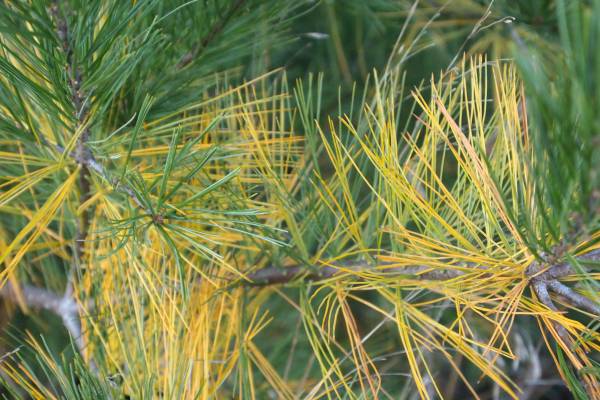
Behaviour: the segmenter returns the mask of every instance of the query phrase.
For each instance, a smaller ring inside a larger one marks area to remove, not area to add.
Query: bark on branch
[[[600,317],[600,306],[594,301],[578,293],[571,288],[560,282],[559,279],[576,272],[572,265],[568,262],[564,262],[553,265],[549,265],[542,263],[536,261],[529,266],[527,273],[531,280],[533,290],[540,301],[550,309],[556,310],[556,307],[549,296],[549,291],[564,298],[568,304],[588,312],[597,317]],[[581,261],[600,262],[600,248],[583,255],[578,258]]]
[[[320,266],[293,265],[287,267],[269,266],[247,274],[248,284],[259,286],[289,283],[299,279],[316,281],[328,279],[349,272],[369,272],[378,269],[390,273],[410,275],[419,275],[420,279],[442,280],[455,278],[476,269],[485,271],[484,267],[470,263],[450,267],[446,269],[435,269],[430,266],[418,265],[396,267],[394,262],[382,262],[375,264],[364,261],[352,261]],[[574,273],[572,266],[565,261],[545,268],[543,264],[534,261],[529,267],[526,273],[528,277],[534,279],[538,274],[547,279],[554,279],[561,278]],[[600,249],[578,256],[578,260],[600,262]]]
[[[552,292],[562,298],[567,305],[589,313],[596,319],[600,318],[600,305],[595,301],[578,293],[574,290],[560,282],[558,279],[576,272],[572,265],[568,263],[561,263],[553,265],[544,265],[544,263],[534,262],[528,269],[532,289],[539,301],[551,310],[558,311],[558,310],[550,294]],[[573,346],[574,342],[571,336],[565,327],[557,322],[553,322],[554,328],[563,346],[569,348]],[[600,262],[600,249],[589,252],[579,257],[580,261]],[[585,379],[580,379],[589,395],[593,397],[597,390],[591,386],[593,381]]]
[[[377,266],[364,262],[348,262],[333,266],[324,266],[318,269],[309,269],[303,265],[298,265],[282,268],[272,266],[261,269],[247,275],[247,280],[240,282],[244,286],[261,286],[285,284],[300,280],[323,281],[350,272],[368,272],[382,267],[388,272],[400,275],[415,275],[417,279],[432,280],[445,280],[457,278],[474,269],[486,272],[483,267],[475,265],[467,265],[445,270],[433,270],[428,266],[417,265],[402,267],[394,267],[392,263],[381,263]],[[82,339],[80,317],[82,309],[68,291],[63,296],[49,290],[28,285],[20,285],[21,299],[17,294],[11,283],[7,283],[0,291],[0,297],[15,303],[22,299],[28,307],[50,311],[59,317],[81,352],[85,344]],[[527,271],[527,275],[531,280],[531,285],[540,302],[552,310],[558,310],[551,297],[550,292],[562,296],[569,304],[589,312],[597,318],[600,317],[600,308],[598,304],[590,299],[575,292],[570,288],[559,282],[558,278],[567,276],[574,272],[572,266],[566,263],[560,263],[544,268],[537,263],[533,263]],[[600,248],[578,257],[579,261],[600,261]],[[556,329],[562,340],[568,345],[570,341],[568,333],[564,327],[557,325]],[[93,361],[89,364],[95,369]]]
[[[461,267],[450,269],[436,270],[429,266],[416,265],[412,266],[394,267],[394,263],[384,262],[375,265],[365,261],[363,262],[345,262],[334,265],[325,265],[318,267],[313,266],[309,267],[302,265],[296,265],[285,267],[271,266],[260,269],[247,275],[247,280],[242,284],[253,286],[264,286],[281,284],[285,284],[300,280],[309,281],[319,281],[329,279],[339,275],[350,272],[375,272],[377,268],[382,268],[385,272],[400,275],[417,275],[420,279],[439,280],[445,280],[455,278],[464,274],[466,268],[472,268],[476,266]]]
[[[428,280],[446,280],[456,278],[476,269],[485,273],[485,267],[472,264],[467,264],[446,269],[434,269],[429,266],[416,265],[412,266],[395,267],[393,263],[380,263],[376,265],[366,262],[347,262],[334,265],[324,265],[320,267],[300,265],[285,267],[269,266],[246,275],[248,279],[240,283],[246,286],[265,286],[291,283],[298,280],[311,281],[323,281],[350,272],[368,272],[378,270],[399,275],[416,275],[419,279]],[[571,288],[561,283],[558,279],[576,273],[571,264],[565,262],[549,265],[535,261],[527,268],[526,275],[530,280],[531,285],[539,300],[552,310],[558,310],[550,298],[550,292],[562,297],[572,306],[588,312],[596,317],[600,317],[600,306],[594,301],[576,292]],[[585,261],[600,262],[600,248],[578,257],[578,261]]]
[[[80,206],[91,198],[91,182],[90,165],[84,161],[92,156],[87,144],[90,134],[89,125],[86,125],[89,114],[88,102],[82,89],[83,79],[83,72],[75,60],[67,19],[60,15],[58,1],[53,1],[50,10],[50,14],[55,24],[56,33],[60,41],[66,60],[67,82],[71,97],[70,98],[77,127],[76,131],[84,126],[83,131],[77,142],[73,157],[81,166],[78,179]],[[84,259],[85,241],[88,236],[89,222],[91,215],[90,208],[86,208],[78,219],[72,253],[73,257],[64,294],[61,296],[43,289],[30,286],[24,286],[20,289],[28,306],[50,310],[61,317],[65,327],[74,341],[79,351],[83,355],[85,344],[81,332],[80,310],[74,298],[74,282],[81,269],[81,264]],[[6,285],[3,289],[8,297],[14,296],[14,287]],[[95,366],[92,360],[90,367],[95,370]]]
[[[22,297],[19,297],[12,283],[9,282],[0,289],[0,297],[17,304],[22,300],[27,306],[34,309],[50,311],[61,319],[67,331],[74,341],[79,351],[84,347],[83,339],[81,330],[80,315],[81,310],[79,305],[69,294],[61,295],[49,290],[29,285],[19,285],[19,291]]]

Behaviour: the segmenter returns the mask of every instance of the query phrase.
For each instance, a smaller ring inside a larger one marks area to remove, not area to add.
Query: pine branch
[[[376,265],[366,262],[347,262],[334,265],[324,265],[320,267],[308,267],[304,265],[296,265],[285,267],[269,266],[249,274],[246,281],[240,283],[244,286],[263,286],[287,284],[297,281],[322,281],[351,272],[367,273],[379,269],[386,272],[401,275],[415,275],[418,279],[427,280],[448,280],[460,277],[471,270],[478,269],[485,272],[484,267],[471,264],[458,265],[452,268],[441,270],[435,270],[431,267],[422,265],[395,267],[389,262]],[[550,292],[562,296],[570,306],[587,311],[596,317],[600,317],[600,307],[597,303],[559,282],[558,278],[564,277],[574,273],[573,267],[568,263],[564,262],[544,267],[542,263],[534,262],[527,269],[526,274],[536,295],[542,304],[555,311],[558,310],[550,296]],[[578,257],[579,261],[600,261],[600,248]],[[559,332],[564,331],[561,326]]]
[[[356,272],[367,273],[378,268],[382,271],[396,273],[400,275],[416,275],[416,279],[433,280],[447,280],[457,278],[472,270],[478,269],[485,272],[485,267],[470,264],[462,265],[455,268],[442,270],[434,270],[430,267],[418,265],[403,267],[394,267],[392,263],[382,263],[375,265],[365,262],[348,262],[335,265],[325,265],[319,268],[299,265],[283,268],[272,266],[267,267],[247,275],[248,280],[243,282],[243,286],[261,286],[283,284],[301,280],[306,281],[321,281],[336,277],[348,272]],[[600,305],[558,281],[559,278],[573,274],[575,271],[571,264],[564,262],[548,265],[535,261],[527,269],[525,275],[530,280],[530,284],[539,301],[551,310],[558,312],[559,310],[552,299],[551,292],[562,297],[567,305],[587,311],[595,318],[600,318]],[[553,326],[560,340],[567,348],[573,346],[573,340],[566,328],[556,321]],[[600,262],[600,248],[576,258],[580,261]],[[585,386],[589,393],[593,393],[588,384],[584,381]]]
[[[565,298],[571,304],[577,307],[587,311],[596,316],[600,316],[600,306],[586,297],[576,292],[572,289],[556,280],[552,280],[547,283],[548,288],[557,294]]]
[[[101,163],[97,161],[92,152],[87,148],[81,153],[73,152],[67,155],[76,162],[86,166],[91,171],[95,171],[98,175],[102,179],[110,184],[114,191],[127,195],[138,207],[146,212],[149,212],[143,204],[140,199],[131,187],[123,183],[116,184],[115,181]],[[65,152],[65,149],[61,145],[48,142],[42,139],[42,144],[61,154]]]
[[[89,199],[91,194],[90,189],[90,171],[95,171],[104,180],[110,183],[115,191],[119,191],[127,195],[135,202],[137,206],[145,210],[142,202],[131,188],[124,184],[116,185],[104,167],[97,161],[87,145],[91,131],[86,127],[77,143],[76,150],[67,155],[81,165],[81,174],[79,178],[80,194],[79,204],[82,204]],[[68,82],[71,93],[71,100],[78,122],[79,126],[83,125],[88,117],[89,109],[86,105],[85,99],[81,89],[82,79],[81,72],[73,65],[72,50],[69,41],[69,33],[66,20],[59,16],[58,1],[54,0],[50,8],[50,13],[56,25],[56,32],[67,60],[67,75],[71,75],[74,70],[74,76],[69,78]],[[87,236],[89,213],[86,209],[77,230],[75,252],[78,262],[82,259],[85,240]],[[42,137],[42,144],[62,154],[66,151],[62,145],[50,143]]]
[[[73,59],[73,50],[70,43],[70,34],[66,19],[59,15],[59,8],[58,1],[54,0],[50,8],[50,13],[56,27],[56,33],[60,41],[66,59],[67,81],[71,97],[71,101],[78,128],[84,125],[89,113],[89,109],[86,104],[85,97],[81,89],[82,83],[82,75],[81,71],[75,63]],[[81,166],[79,178],[79,187],[80,195],[79,200],[80,206],[91,197],[90,186],[90,171],[88,165],[84,161],[88,156],[87,142],[90,135],[89,127],[85,127],[77,143],[74,158]],[[74,248],[74,253],[76,264],[79,264],[83,258],[84,242],[87,236],[90,213],[86,208],[78,222],[77,230]]]
[[[29,297],[25,296],[29,304],[50,310],[61,316],[64,325],[75,342],[79,351],[82,355],[85,346],[81,332],[80,310],[73,297],[74,281],[81,268],[81,263],[84,258],[85,241],[88,236],[89,222],[91,215],[90,210],[86,208],[77,222],[75,241],[73,247],[73,257],[74,261],[70,271],[64,295],[60,297],[53,293],[44,291],[38,288],[30,287],[25,288],[24,293],[29,293]],[[56,33],[61,42],[63,51],[65,53],[68,84],[71,95],[71,101],[77,122],[77,130],[84,125],[89,115],[89,109],[81,88],[83,79],[81,71],[74,61],[67,20],[59,15],[58,2],[54,1],[50,9],[51,16],[56,25]],[[78,161],[81,167],[79,174],[79,207],[91,198],[91,181],[90,170],[87,163],[83,161],[91,154],[87,147],[90,134],[89,126],[86,126],[77,142],[74,158]],[[94,362],[90,363],[91,368],[95,369]]]
[[[549,289],[560,295],[565,295],[565,293],[574,293],[571,289],[561,284],[555,279],[548,281],[541,279],[533,279],[531,285],[534,292],[540,302],[553,311],[559,311],[550,296]],[[565,348],[570,348],[575,344],[571,336],[565,327],[555,320],[552,324],[558,336],[559,340]],[[578,295],[578,299],[569,298],[569,295],[566,296],[569,304],[585,308],[591,305],[591,310],[597,310],[593,313],[596,318],[600,317],[598,306],[582,296]],[[595,390],[590,385],[588,381],[584,379],[579,380],[584,386],[588,394],[592,397]]]
[[[366,272],[373,271],[379,267],[387,267],[380,270],[401,275],[416,275],[416,279],[433,280],[447,280],[457,278],[465,274],[469,270],[478,269],[485,272],[484,268],[473,264],[458,266],[454,269],[434,270],[428,266],[419,266],[395,267],[390,263],[382,263],[375,265],[363,262],[351,262],[349,263],[341,263],[334,266],[326,265],[320,268],[310,268],[300,265],[296,265],[285,268],[270,266],[247,275],[248,281],[243,281],[243,285],[260,286],[284,284],[299,280],[322,281],[349,272]],[[564,277],[573,273],[575,269],[568,263],[564,262],[546,266],[536,261],[527,268],[526,275],[530,279],[530,284],[539,301],[551,310],[559,311],[552,299],[550,292],[562,296],[568,305],[589,312],[596,318],[600,318],[600,307],[597,303],[559,282],[558,278]],[[554,329],[565,347],[573,346],[573,341],[566,328],[558,323],[553,323]],[[600,260],[600,248],[578,257],[579,261],[591,261],[595,262]],[[584,383],[589,393],[593,393],[586,382]]]
[[[464,274],[464,269],[470,266],[462,266],[455,269],[435,270],[429,266],[417,266],[394,267],[394,263],[388,262],[380,263],[376,265],[366,262],[347,262],[336,264],[332,266],[328,265],[317,267],[316,266],[308,267],[304,265],[295,265],[287,267],[269,266],[254,272],[247,275],[247,280],[242,285],[257,286],[265,286],[283,284],[287,284],[298,280],[309,281],[320,281],[332,278],[347,272],[375,272],[376,269],[383,267],[385,272],[393,273],[399,275],[417,275],[419,279],[432,280],[446,280],[455,278]]]
[[[22,299],[27,306],[36,309],[40,309],[49,311],[60,317],[65,327],[74,341],[79,351],[84,347],[80,321],[80,307],[74,299],[67,293],[61,295],[49,290],[29,285],[19,285],[20,292],[23,297],[19,297],[11,282],[9,282],[0,289],[0,297],[10,301],[16,304]]]
[[[140,209],[149,214],[150,212],[144,205],[141,200],[135,192],[129,185],[122,183],[118,183],[114,180],[106,169],[97,161],[92,153],[89,151],[84,154],[83,158],[78,160],[76,155],[71,155],[74,159],[79,161],[85,165],[91,170],[95,171],[103,180],[109,183],[114,191],[127,195]]]
[[[575,271],[570,263],[561,263],[544,267],[544,264],[536,261],[528,267],[527,274],[531,279],[533,289],[541,303],[553,310],[557,310],[548,293],[552,292],[563,297],[569,305],[589,312],[596,317],[600,317],[600,306],[595,302],[584,296],[579,294],[564,284],[560,283],[558,279],[574,273]],[[581,261],[596,262],[600,261],[600,249],[596,249],[577,258]]]
[[[534,262],[528,269],[528,273],[531,278],[531,285],[532,289],[539,301],[551,310],[555,311],[559,311],[552,299],[550,293],[551,292],[562,297],[567,305],[589,312],[595,319],[600,318],[600,307],[597,303],[559,282],[558,278],[566,276],[575,272],[572,266],[567,263],[562,263],[550,266],[544,269],[542,263]],[[564,326],[557,322],[553,322],[553,326],[560,340],[567,349],[574,345],[574,341]],[[600,248],[579,257],[579,260],[596,262],[600,261]],[[594,388],[590,387],[590,382],[583,379],[581,381],[585,387],[587,392],[592,396],[596,392]]]
[[[176,64],[176,69],[181,69],[188,65],[203,52],[206,48],[223,30],[229,21],[242,6],[246,0],[236,0],[231,6],[224,16],[215,22],[205,37],[195,44],[192,49],[181,57],[180,61]]]
[[[429,266],[420,265],[395,267],[393,262],[383,262],[376,264],[366,262],[352,261],[329,265],[317,266],[308,266],[299,264],[286,267],[268,266],[254,272],[247,274],[247,280],[243,285],[264,286],[290,283],[298,280],[317,281],[329,279],[347,272],[368,272],[378,270],[400,275],[418,275],[419,279],[430,280],[447,280],[461,276],[473,269],[485,271],[484,267],[469,263],[442,270],[435,270]],[[575,271],[569,263],[558,263],[545,268],[542,263],[534,262],[528,267],[526,275],[533,280],[554,280],[571,274]],[[578,257],[579,261],[600,261],[600,248]]]

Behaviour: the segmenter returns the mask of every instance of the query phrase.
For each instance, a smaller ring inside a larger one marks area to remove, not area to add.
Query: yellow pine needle
[[[11,187],[10,189],[0,194],[0,206],[4,206],[26,190],[30,189],[43,179],[49,176],[59,170],[59,165],[49,165],[51,166],[44,167],[22,176],[17,177],[7,181],[0,186],[0,188],[7,186]]]
[[[9,245],[0,254],[0,263],[4,262],[5,260],[25,238],[29,235],[27,240],[12,257],[11,261],[7,264],[4,270],[0,274],[0,286],[4,285],[8,276],[11,275],[14,269],[29,249],[51,221],[54,215],[58,210],[67,196],[71,193],[71,189],[79,172],[79,168],[74,171],[56,191],[52,194],[44,204],[33,216],[30,220],[19,232]]]

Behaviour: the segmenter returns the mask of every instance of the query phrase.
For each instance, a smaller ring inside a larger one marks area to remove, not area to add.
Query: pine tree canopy
[[[600,399],[600,0],[1,0],[0,11],[0,395],[8,399]]]

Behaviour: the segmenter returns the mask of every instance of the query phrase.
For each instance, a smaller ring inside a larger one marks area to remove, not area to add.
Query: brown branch
[[[86,166],[89,171],[93,171],[102,179],[111,185],[113,191],[121,193],[129,197],[140,209],[149,214],[151,213],[143,204],[141,200],[132,188],[126,184],[122,183],[117,183],[111,177],[107,170],[96,159],[88,149],[82,154],[78,154],[76,151],[66,155],[78,163]],[[61,154],[65,152],[64,147],[58,144],[51,143],[42,138],[42,144],[52,149]]]
[[[392,273],[398,275],[417,275],[420,279],[431,280],[446,280],[455,278],[465,273],[465,268],[469,268],[469,266],[464,266],[451,269],[437,270],[429,266],[415,266],[393,267],[394,263],[389,262],[385,262],[375,265],[364,261],[366,262],[350,262],[340,263],[333,265],[325,265],[318,267],[313,266],[309,267],[302,265],[295,265],[286,267],[270,266],[263,268],[251,273],[247,274],[247,280],[242,283],[246,286],[263,286],[285,284],[300,280],[309,281],[320,281],[329,279],[350,272],[366,273],[378,270],[382,272]]]
[[[364,261],[350,261],[318,266],[309,266],[302,264],[298,264],[286,267],[282,267],[271,265],[250,273],[246,275],[246,280],[243,284],[249,286],[265,286],[291,283],[298,280],[317,281],[329,279],[350,272],[373,272],[377,271],[402,275],[418,275],[420,279],[429,280],[443,280],[452,279],[463,275],[471,269],[478,269],[485,272],[484,267],[469,263],[458,265],[445,269],[435,269],[430,266],[418,265],[396,267],[394,262],[382,262],[375,264]],[[554,280],[574,273],[574,269],[567,261],[549,266],[535,261],[527,268],[526,275],[533,280],[540,279],[547,281]],[[600,249],[576,257],[581,261],[600,261]]]
[[[526,274],[533,279],[539,278],[548,281],[564,277],[574,273],[575,271],[573,267],[569,262],[565,262],[549,265],[543,262],[535,261],[528,267]],[[578,261],[591,262],[600,262],[600,249],[596,249],[577,257]]]
[[[556,280],[552,280],[547,283],[548,288],[557,294],[565,298],[570,304],[583,310],[585,310],[596,316],[600,316],[600,306],[588,298],[576,292],[572,289]]]
[[[81,153],[73,152],[67,155],[75,161],[86,166],[89,171],[93,171],[105,181],[112,186],[113,191],[119,192],[126,195],[141,209],[149,213],[149,212],[143,204],[141,200],[132,188],[126,184],[122,183],[115,183],[106,169],[96,159],[89,149],[85,149],[85,151]],[[65,152],[65,148],[58,144],[51,143],[42,138],[42,144],[52,149],[61,154]]]
[[[134,190],[125,184],[117,184],[111,179],[109,174],[103,166],[97,161],[87,145],[91,131],[86,127],[82,133],[75,150],[67,155],[82,166],[79,178],[80,198],[78,203],[82,204],[91,197],[91,171],[95,171],[99,176],[110,184],[114,190],[125,194],[131,198],[138,207],[148,212]],[[50,14],[56,22],[56,31],[67,60],[67,71],[70,76],[68,81],[74,113],[80,127],[85,123],[89,113],[89,107],[87,107],[85,97],[81,89],[82,81],[81,71],[74,65],[72,48],[69,42],[69,32],[66,20],[59,17],[58,1],[54,0],[50,8]],[[78,263],[83,257],[84,244],[89,226],[90,213],[87,209],[81,217],[76,235],[74,252]],[[52,148],[61,154],[66,150],[60,144],[52,144],[42,138],[42,144]]]
[[[62,297],[43,289],[28,286],[21,288],[27,305],[52,311],[61,317],[63,324],[76,344],[79,352],[83,355],[85,345],[81,331],[80,309],[73,297],[75,279],[81,268],[81,264],[84,258],[85,242],[88,236],[91,214],[90,210],[86,208],[78,219],[75,238],[73,246],[73,264],[69,273],[66,288]],[[74,116],[77,123],[76,131],[86,124],[89,114],[89,108],[82,87],[83,80],[82,73],[73,58],[73,49],[70,42],[70,34],[66,18],[59,17],[58,1],[54,0],[50,8],[50,13],[56,24],[56,32],[61,44],[66,60],[67,79],[70,92]],[[88,148],[87,144],[90,134],[89,126],[86,126],[78,139],[73,157],[81,167],[78,179],[80,206],[91,198],[91,177],[89,165],[84,161],[91,158],[91,152]],[[11,296],[13,292],[12,287],[7,287],[7,296]],[[96,365],[92,361],[89,366],[94,370]]]
[[[84,258],[85,242],[88,236],[91,214],[90,210],[86,209],[78,220],[73,251],[74,264],[70,270],[65,291],[63,295],[38,287],[27,285],[20,285],[20,297],[10,281],[0,289],[0,297],[15,303],[24,302],[27,307],[49,311],[60,317],[65,328],[74,342],[80,354],[83,355],[85,344],[82,333],[81,320],[81,309],[73,296],[75,280]],[[69,32],[66,20],[59,17],[58,2],[54,1],[50,8],[50,14],[56,22],[56,32],[67,60],[68,85],[71,92],[71,101],[77,124],[76,130],[81,128],[87,121],[89,113],[85,97],[81,89],[82,79],[81,71],[73,63],[73,53],[69,43]],[[91,171],[95,171],[104,179],[111,183],[109,175],[101,164],[97,162],[87,144],[90,134],[89,127],[85,127],[72,153],[67,155],[81,166],[79,177],[79,205],[83,204],[91,198]],[[140,200],[132,189],[125,185],[121,185],[119,190],[130,196],[138,206],[144,208]],[[52,144],[42,138],[42,144],[62,153],[66,152],[64,147],[58,144]],[[94,361],[90,359],[89,366],[92,371],[96,371],[97,367]]]
[[[295,265],[286,267],[269,266],[247,274],[246,280],[239,282],[244,286],[262,286],[288,284],[297,281],[321,281],[333,278],[348,273],[367,273],[371,272],[390,273],[398,275],[416,275],[418,279],[429,280],[447,280],[459,277],[475,269],[485,272],[485,267],[472,264],[459,265],[445,269],[435,269],[429,266],[416,265],[399,267],[390,262],[385,262],[375,265],[366,261],[362,262],[357,261],[318,266]],[[550,291],[565,298],[570,305],[587,311],[596,317],[600,317],[600,307],[597,303],[559,282],[558,279],[576,272],[569,262],[563,262],[547,266],[542,263],[535,261],[526,269],[526,275],[530,280],[533,289],[541,303],[554,311],[558,310],[551,299]],[[577,257],[578,261],[600,261],[600,249],[598,249]],[[564,335],[563,329],[557,328]]]
[[[561,283],[558,279],[572,274],[576,272],[572,265],[568,262],[564,262],[548,266],[541,262],[535,261],[528,268],[526,274],[530,277],[534,291],[542,303],[551,309],[556,310],[555,306],[551,300],[548,293],[550,291],[565,298],[569,305],[580,308],[589,312],[600,318],[600,306],[595,302],[584,296],[579,294],[567,286]],[[577,257],[579,261],[596,262],[600,261],[600,248]]]
[[[596,318],[600,317],[598,306],[586,298],[575,293],[571,289],[554,279],[548,281],[543,278],[533,278],[531,285],[533,290],[540,302],[553,311],[559,311],[552,300],[548,289],[568,299],[570,304],[584,308],[590,307],[590,311],[594,314]],[[565,327],[557,321],[552,321],[551,323],[564,347],[569,348],[573,347],[574,343],[573,339]],[[580,379],[581,383],[585,386],[586,392],[592,396],[597,391],[591,385],[590,381],[586,379]]]
[[[551,310],[555,311],[559,311],[551,298],[550,291],[564,298],[569,306],[590,312],[595,318],[600,318],[600,307],[597,303],[559,282],[558,278],[566,276],[575,272],[573,266],[565,262],[549,266],[545,266],[539,262],[534,262],[529,267],[527,271],[529,275],[532,289],[539,301]],[[565,327],[557,321],[553,321],[552,324],[563,346],[570,348],[574,344],[573,340]],[[578,261],[590,261],[595,262],[600,261],[600,248],[578,257]],[[582,381],[589,395],[595,393],[594,389],[590,387],[590,382],[584,379]]]
[[[75,63],[73,59],[73,50],[69,40],[70,33],[68,27],[67,21],[59,15],[59,8],[58,1],[54,0],[50,8],[50,14],[56,25],[56,33],[60,41],[66,60],[67,82],[70,93],[74,116],[77,122],[77,126],[76,131],[84,125],[88,117],[89,111],[82,88],[82,75],[81,71]],[[91,196],[90,168],[85,161],[91,154],[87,147],[87,143],[89,139],[90,133],[89,127],[86,126],[77,142],[76,148],[72,156],[80,164],[81,168],[78,179],[78,183],[80,194],[79,201],[80,205],[87,201]],[[75,262],[78,266],[83,258],[84,242],[87,236],[90,214],[89,210],[85,209],[78,221],[77,231],[73,251]]]
[[[100,177],[111,185],[114,191],[127,195],[139,208],[148,214],[151,214],[139,197],[131,187],[121,182],[115,182],[103,166],[97,161],[92,153],[85,144],[89,137],[89,129],[85,128],[76,150],[68,155],[82,166],[82,172],[80,176],[80,188],[89,188],[90,182],[90,171],[95,171]],[[67,24],[65,19],[59,17],[58,1],[54,0],[50,8],[50,13],[57,25],[56,31],[67,59],[67,72],[75,70],[74,77],[69,80],[69,84],[72,94],[72,101],[81,126],[87,117],[87,109],[84,97],[80,89],[82,81],[81,72],[73,68],[72,51],[69,41],[69,33]],[[244,4],[246,0],[236,0],[221,18],[216,21],[204,38],[197,42],[189,52],[184,55],[176,65],[176,69],[181,69],[189,64],[202,53],[207,46],[223,31],[229,21]],[[51,144],[42,137],[42,144],[52,148],[60,153],[64,153],[65,148],[58,144]],[[83,225],[75,242],[82,244],[85,239],[84,232],[88,229]],[[81,203],[90,197],[83,195],[85,189],[82,193]],[[82,256],[83,246],[79,246],[78,255]]]
[[[551,310],[557,312],[559,311],[555,305],[550,295],[547,282],[543,280],[532,280],[531,285],[532,289],[536,295],[539,301]],[[566,347],[571,347],[573,340],[564,326],[557,322],[553,322],[553,326],[561,340]]]
[[[246,0],[236,0],[223,17],[216,21],[204,38],[195,44],[190,51],[183,55],[177,64],[176,69],[181,69],[188,65],[203,52],[210,43],[222,32],[226,25],[236,12],[241,8],[245,1]]]
[[[393,262],[383,262],[376,265],[370,263],[366,262],[346,262],[328,265],[316,266],[295,265],[286,267],[271,266],[260,269],[246,275],[247,280],[243,281],[242,285],[247,286],[261,286],[278,285],[292,283],[296,281],[321,281],[344,275],[348,273],[374,273],[376,272],[397,275],[416,275],[418,279],[427,280],[448,280],[456,278],[466,273],[469,268],[484,270],[482,267],[467,264],[446,269],[435,269],[430,266],[418,265],[397,267]]]
[[[113,191],[118,192],[124,194],[130,198],[140,209],[149,214],[150,212],[135,192],[130,186],[126,184],[121,182],[117,182],[113,179],[111,177],[107,170],[94,158],[93,154],[89,153],[82,161],[87,165],[89,169],[95,171],[100,177],[111,185]]]
[[[68,44],[66,50],[68,63],[67,70],[71,72],[73,76],[69,79],[69,87],[71,91],[71,100],[78,126],[76,130],[80,128],[85,124],[89,114],[89,110],[86,104],[85,97],[81,89],[82,79],[82,75],[80,69],[73,63],[70,46]],[[92,156],[88,148],[87,144],[90,134],[89,126],[86,126],[78,139],[75,151],[74,159],[77,160],[81,167],[78,180],[79,192],[79,205],[81,205],[91,198],[91,179],[89,165],[84,161]],[[91,215],[89,208],[86,208],[79,219],[77,229],[74,247],[74,254],[75,262],[74,273],[81,269],[81,263],[84,257],[84,249],[85,241],[88,235],[89,226],[89,222]]]
[[[531,285],[539,300],[543,304],[553,311],[559,311],[552,300],[548,289],[548,285],[545,281],[541,280],[533,280]]]

